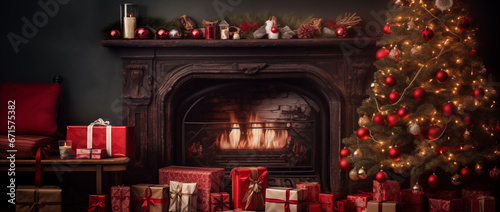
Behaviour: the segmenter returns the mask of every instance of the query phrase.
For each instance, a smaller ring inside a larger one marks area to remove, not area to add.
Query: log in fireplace
[[[123,90],[124,124],[137,126],[137,152],[129,169],[130,183],[157,181],[157,169],[169,165],[222,167],[229,171],[234,167],[247,166],[267,166],[270,173],[270,185],[291,186],[298,182],[308,180],[320,181],[324,191],[347,191],[346,176],[338,167],[341,138],[352,133],[358,119],[356,109],[365,96],[365,91],[372,78],[376,38],[353,38],[349,39],[241,40],[104,40],[103,45],[117,52],[123,61]],[[140,178],[146,172],[150,174],[148,179]]]

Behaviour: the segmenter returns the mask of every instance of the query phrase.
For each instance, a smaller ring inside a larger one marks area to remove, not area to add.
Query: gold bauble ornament
[[[451,179],[451,183],[456,186],[460,185],[462,183],[463,179],[461,176],[462,175],[456,174],[452,176]]]
[[[363,155],[362,151],[358,148],[358,149],[355,150],[353,154],[353,157],[362,157]]]
[[[414,193],[418,193],[423,191],[422,187],[418,184],[418,181],[412,188],[412,192]]]
[[[364,126],[370,123],[370,118],[365,114],[364,116],[360,117],[358,122],[359,126]]]
[[[359,180],[358,171],[357,172],[356,168],[354,168],[349,172],[349,176],[351,180],[355,181]]]
[[[359,179],[360,179],[362,180],[367,178],[367,174],[365,170],[364,171],[364,167],[360,168],[357,172],[357,173],[359,177]]]

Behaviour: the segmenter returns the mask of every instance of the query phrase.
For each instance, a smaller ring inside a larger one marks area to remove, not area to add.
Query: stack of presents
[[[89,195],[88,211],[102,211],[125,212],[129,211],[148,212],[188,212],[243,211],[290,212],[385,212],[408,211],[466,211],[491,212],[495,211],[495,199],[486,191],[476,190],[446,191],[430,194],[409,189],[400,189],[400,182],[388,180],[382,183],[373,180],[373,189],[360,191],[356,194],[349,195],[341,193],[321,193],[321,184],[314,182],[305,182],[296,184],[296,188],[278,187],[268,187],[268,172],[266,167],[242,167],[232,169],[229,177],[232,182],[232,188],[231,195],[224,191],[224,168],[191,167],[179,166],[170,166],[159,169],[159,184],[141,184],[126,186],[112,186],[109,195]],[[85,143],[84,148],[94,148],[80,153],[86,158],[102,158],[107,155],[112,157],[133,155],[133,132],[126,127],[115,131],[115,127],[106,126],[74,127],[69,126],[68,131],[68,137],[79,143]],[[27,211],[35,209],[41,212],[46,211],[61,211],[61,189],[55,186],[19,186],[17,192],[17,211]],[[92,142],[88,142],[88,136],[94,137]],[[92,134],[87,132],[93,130]],[[99,142],[103,140],[109,142]]]

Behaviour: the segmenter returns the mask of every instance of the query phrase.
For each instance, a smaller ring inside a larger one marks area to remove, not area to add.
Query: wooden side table
[[[42,167],[42,171],[65,172],[96,172],[96,190],[97,194],[102,194],[102,172],[105,171],[125,171],[130,160],[130,158],[126,157],[117,157],[119,158],[92,159],[73,159],[63,160],[54,158],[41,160]],[[15,163],[16,165],[16,171],[28,171],[35,172],[35,159],[16,159]],[[7,160],[0,160],[0,171],[8,171],[9,166],[11,161]],[[115,178],[118,178],[117,175],[115,175]]]

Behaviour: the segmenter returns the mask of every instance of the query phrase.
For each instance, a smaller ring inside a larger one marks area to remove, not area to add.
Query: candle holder
[[[59,140],[59,147],[60,159],[70,159],[71,155],[72,141],[70,140]]]
[[[137,21],[138,13],[138,9],[137,5],[129,3],[125,3],[120,5],[120,20],[124,39],[131,39],[135,38],[135,33]]]

